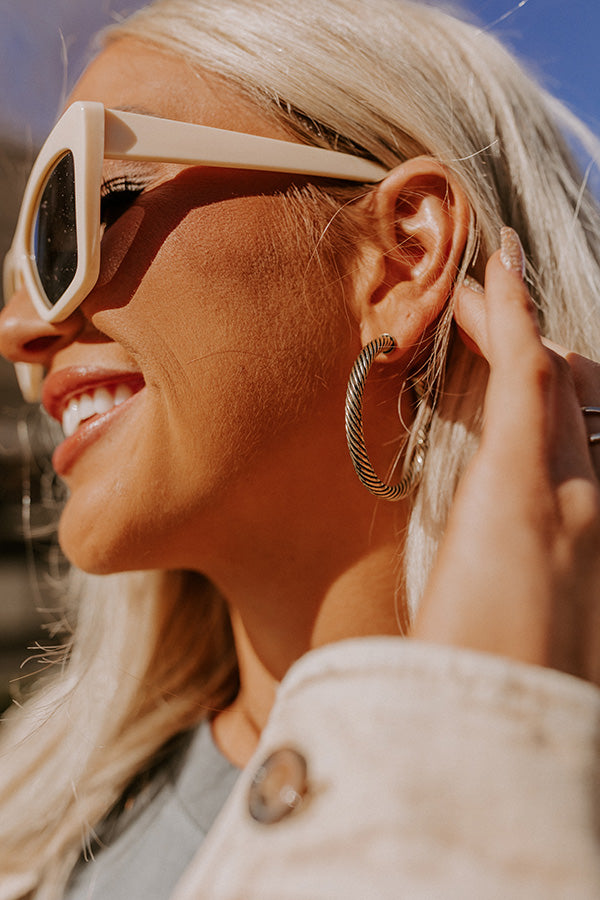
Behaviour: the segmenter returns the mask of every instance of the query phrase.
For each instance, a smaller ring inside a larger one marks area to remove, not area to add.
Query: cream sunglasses
[[[61,322],[78,307],[95,285],[100,269],[102,167],[104,159],[126,159],[278,172],[363,182],[377,182],[385,176],[386,170],[374,162],[332,150],[106,108],[99,102],[76,102],[67,109],[46,140],[34,165],[27,184],[13,241],[4,263],[4,293],[6,302],[23,283],[40,317],[49,322]]]

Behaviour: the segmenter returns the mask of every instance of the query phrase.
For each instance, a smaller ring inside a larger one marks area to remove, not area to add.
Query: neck
[[[403,504],[377,503],[368,497],[368,514],[361,517],[355,504],[349,510],[340,505],[335,513],[317,515],[310,526],[306,515],[298,515],[296,520],[303,527],[294,527],[294,522],[254,521],[253,540],[247,544],[237,543],[236,550],[226,554],[219,572],[213,571],[211,577],[238,615],[258,657],[273,676],[279,680],[295,660],[311,649],[348,637],[372,634],[397,634],[403,632],[406,621],[404,596],[398,590],[399,530],[406,526]]]
[[[231,612],[241,673],[241,691],[223,723],[231,725],[220,745],[235,763],[245,762],[267,718],[274,696],[274,687],[294,662],[309,650],[350,637],[407,633],[406,599],[398,587],[399,560],[409,508],[407,501],[392,503],[372,497],[358,482],[350,463],[343,437],[311,451],[318,441],[308,442],[295,459],[286,447],[286,466],[278,466],[273,459],[263,459],[264,471],[260,473],[261,503],[256,504],[257,487],[248,479],[236,489],[231,511],[224,505],[210,532],[214,537],[204,570],[227,599]],[[396,450],[388,435],[375,434],[373,444],[390,454]],[[390,457],[374,460],[377,471],[388,471]],[[395,397],[391,428],[397,430],[397,401]]]
[[[273,703],[277,683],[296,659],[311,649],[350,637],[407,632],[404,596],[397,589],[398,553],[397,529],[404,522],[402,504],[376,504],[371,501],[364,504],[370,508],[370,516],[359,519],[354,505],[354,517],[342,515],[333,540],[321,541],[311,528],[287,542],[277,541],[256,541],[248,554],[238,553],[223,572],[218,585],[230,604],[240,670],[241,689],[233,705],[216,719],[214,726],[215,739],[225,754],[237,767],[245,765],[254,750]],[[259,553],[259,546],[273,548]]]

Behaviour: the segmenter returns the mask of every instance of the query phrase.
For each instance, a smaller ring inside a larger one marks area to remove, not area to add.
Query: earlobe
[[[361,336],[364,346],[383,333],[393,334],[399,349],[389,356],[396,358],[421,344],[423,336],[442,311],[451,293],[467,240],[470,217],[470,209],[464,190],[441,164],[429,157],[417,157],[397,166],[375,189],[370,198],[370,213],[373,223],[373,241],[364,257],[360,289],[358,298]]]

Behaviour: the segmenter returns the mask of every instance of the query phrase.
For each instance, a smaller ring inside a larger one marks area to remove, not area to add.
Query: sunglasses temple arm
[[[105,158],[128,158],[147,161],[165,161],[184,164],[282,172],[363,182],[378,182],[388,173],[383,167],[372,161],[331,150],[204,126],[114,110],[105,110]]]
[[[28,403],[36,403],[41,401],[41,390],[44,374],[44,366],[35,363],[15,362],[14,367],[17,382],[24,400]]]

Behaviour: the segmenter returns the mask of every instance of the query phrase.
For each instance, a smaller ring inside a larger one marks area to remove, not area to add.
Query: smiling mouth
[[[72,396],[62,414],[61,424],[65,437],[69,437],[75,433],[81,424],[99,415],[105,414],[130,398],[136,392],[129,384],[122,383],[112,386],[102,386],[80,393],[82,394]]]

